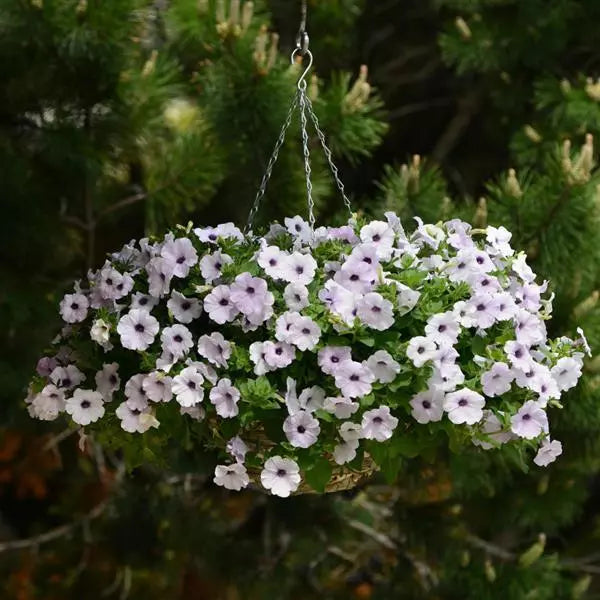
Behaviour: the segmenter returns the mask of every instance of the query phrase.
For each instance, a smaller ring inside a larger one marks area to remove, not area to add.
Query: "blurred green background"
[[[0,569],[5,583],[2,597],[18,599],[262,599],[331,598],[568,599],[600,597],[600,520],[598,516],[600,451],[600,359],[588,359],[582,384],[565,398],[565,409],[552,417],[566,452],[553,467],[521,473],[494,454],[475,450],[433,465],[410,455],[399,461],[397,482],[378,479],[352,493],[278,500],[253,492],[231,495],[213,487],[210,457],[196,465],[175,454],[167,469],[148,466],[123,475],[118,456],[90,441],[82,449],[64,423],[33,423],[22,402],[38,356],[59,329],[57,303],[74,281],[128,241],[192,220],[197,224],[244,223],[288,107],[301,67],[289,64],[299,21],[299,1],[175,0],[0,0],[0,442]],[[600,254],[600,178],[595,168],[594,136],[600,131],[600,2],[589,0],[309,0],[308,29],[315,61],[308,89],[356,210],[373,216],[394,209],[408,227],[416,214],[428,221],[460,217],[480,226],[503,224],[513,232],[513,245],[526,251],[537,274],[550,280],[555,304],[551,335],[572,335],[582,325],[594,350],[600,346],[599,272]],[[306,211],[298,123],[293,123],[259,214],[260,224]],[[320,223],[339,222],[342,206],[315,138],[312,143],[314,189]]]

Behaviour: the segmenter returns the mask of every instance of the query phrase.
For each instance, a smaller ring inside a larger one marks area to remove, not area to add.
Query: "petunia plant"
[[[31,416],[50,421],[66,413],[74,423],[123,448],[132,435],[151,440],[159,431],[177,440],[182,422],[198,443],[222,454],[214,475],[215,483],[235,491],[258,483],[271,493],[283,497],[311,489],[318,492],[349,487],[379,467],[393,476],[401,456],[427,455],[442,442],[457,450],[474,444],[487,451],[504,445],[521,458],[532,452],[536,465],[546,466],[562,452],[561,443],[550,438],[548,408],[560,408],[559,397],[578,382],[587,345],[581,331],[579,339],[548,339],[545,324],[551,313],[551,299],[545,298],[548,283],[537,283],[523,253],[515,253],[505,228],[474,229],[458,219],[430,226],[421,223],[408,235],[394,213],[385,213],[386,220],[363,222],[354,216],[346,226],[313,228],[298,216],[273,225],[264,236],[245,235],[231,223],[203,228],[181,227],[161,239],[130,242],[62,299],[59,309],[66,324],[49,353],[39,361],[27,401]]]

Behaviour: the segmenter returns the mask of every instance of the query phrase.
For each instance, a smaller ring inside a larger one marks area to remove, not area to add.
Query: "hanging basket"
[[[524,256],[510,248],[510,233],[503,228],[476,230],[457,220],[428,226],[417,219],[417,228],[407,234],[397,216],[387,212],[384,220],[358,220],[352,210],[306,91],[305,77],[313,57],[306,48],[294,51],[308,57],[309,65],[302,76],[243,233],[230,222],[216,227],[181,227],[160,238],[128,244],[61,301],[60,310],[66,326],[38,367],[27,401],[32,416],[49,421],[66,415],[75,423],[142,462],[169,447],[194,445],[218,450],[223,460],[215,469],[214,483],[236,491],[255,483],[274,495],[346,490],[367,479],[378,467],[393,479],[401,460],[422,455],[431,458],[439,447],[519,448],[513,457],[535,448],[535,464],[546,465],[562,452],[560,442],[550,439],[547,407],[557,403],[561,393],[575,386],[580,376],[585,338],[547,340],[545,322],[551,314],[551,302],[543,299],[547,284],[537,284]],[[309,221],[297,216],[275,224],[260,238],[250,229],[295,110],[300,114]],[[307,124],[311,120],[351,218],[341,227],[315,227]]]

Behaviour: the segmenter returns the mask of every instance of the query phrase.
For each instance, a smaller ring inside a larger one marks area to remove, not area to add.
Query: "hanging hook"
[[[308,51],[309,41],[309,37],[306,29],[307,13],[307,0],[302,0],[301,7],[301,20],[297,36],[296,37],[296,48],[303,57]]]
[[[302,73],[297,83],[298,90],[305,90],[307,86],[306,77],[312,66],[313,62],[313,57],[312,53],[307,49],[303,54],[300,49],[301,48],[297,48],[292,52],[291,59],[291,64],[295,64],[296,56],[308,57],[308,64]]]

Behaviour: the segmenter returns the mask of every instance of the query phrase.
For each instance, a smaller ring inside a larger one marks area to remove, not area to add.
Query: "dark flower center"
[[[465,399],[463,398],[459,400],[458,403],[459,406],[463,407],[468,405],[468,401]]]
[[[302,434],[305,433],[306,430],[304,426],[301,425],[297,427],[297,429],[298,433]]]
[[[531,415],[529,414],[524,414],[522,418],[525,421],[527,421],[531,419]]]
[[[273,258],[272,257],[269,261],[269,265],[271,266],[275,266],[277,263],[277,261]]]
[[[375,234],[374,236],[373,234],[372,241],[375,242],[379,242],[381,240],[381,236],[379,234]]]
[[[117,381],[117,377],[115,374],[111,374],[109,378],[109,382],[113,385],[116,385],[118,380]]]
[[[106,280],[106,284],[110,286],[114,285],[113,284],[113,282],[112,278],[107,278]]]
[[[219,302],[220,305],[223,306],[227,306],[229,303],[227,299],[226,298],[222,298]]]
[[[188,381],[187,385],[189,389],[195,390],[196,388],[196,383],[193,381]]]
[[[523,354],[523,351],[521,349],[517,349],[514,354],[516,358],[521,358]]]
[[[481,265],[482,264],[484,263],[484,258],[482,256],[478,256],[476,259],[476,262]]]
[[[286,470],[284,469],[278,469],[276,473],[278,477],[284,477],[286,474]]]
[[[353,274],[350,276],[350,280],[352,281],[356,281],[359,280],[359,276],[357,274]]]
[[[139,305],[143,306],[147,304],[148,302],[148,298],[144,297],[143,297],[139,299]]]
[[[301,274],[303,274],[304,270],[305,269],[301,266],[297,266],[296,269],[296,273],[300,275]]]
[[[381,312],[381,308],[378,306],[374,306],[371,308],[372,312],[379,313]]]
[[[217,235],[214,233],[210,233],[212,234],[209,234],[208,238],[213,241],[217,239]]]
[[[487,308],[486,307],[483,303],[481,303],[476,306],[478,307],[476,307],[478,311],[483,311]]]
[[[338,363],[340,359],[338,358],[340,357],[338,357],[334,355],[335,356],[332,356],[330,360],[334,363]]]
[[[298,231],[298,234],[301,230],[301,228],[300,224],[296,223],[298,224],[295,224],[295,229],[297,233]]]
[[[145,328],[143,324],[139,323],[137,323],[134,328],[136,330],[134,331],[140,332],[140,333],[145,331]]]
[[[384,423],[382,417],[378,416],[377,416],[373,418],[372,422],[378,424]]]
[[[427,409],[431,408],[431,402],[427,400],[424,400],[422,403],[423,408]]]
[[[91,405],[90,401],[86,400],[83,400],[80,405],[82,407],[80,408],[86,409],[90,407]]]
[[[180,343],[184,340],[183,339],[181,335],[177,334],[178,335],[175,335],[173,339],[174,339],[175,342]]]
[[[66,387],[70,387],[72,383],[70,378],[67,377],[62,380],[62,385]]]
[[[217,270],[220,270],[222,267],[223,266],[222,263],[218,262],[216,262],[215,265],[214,265]]]
[[[349,379],[354,382],[357,381],[359,381],[360,378],[359,377],[357,374],[352,374]]]
[[[283,349],[281,347],[277,347],[275,350],[275,352],[277,355],[281,355],[283,353]]]
[[[246,288],[246,292],[250,295],[254,294],[255,292],[255,288],[251,286],[250,286]]]
[[[442,324],[438,326],[438,332],[442,333],[443,332],[447,329],[447,326],[443,324]]]
[[[185,311],[189,310],[191,307],[191,302],[187,301],[184,301],[181,305],[181,309]]]
[[[417,349],[417,353],[420,354],[424,353],[425,352],[425,348],[423,346],[419,346]]]
[[[368,264],[372,264],[372,259],[369,257],[364,257],[363,259],[363,263],[364,262]]]
[[[303,334],[308,335],[310,332],[311,331],[307,328],[303,328],[302,331]]]
[[[71,307],[73,310],[77,310],[79,308],[79,304],[75,302],[71,304]]]

